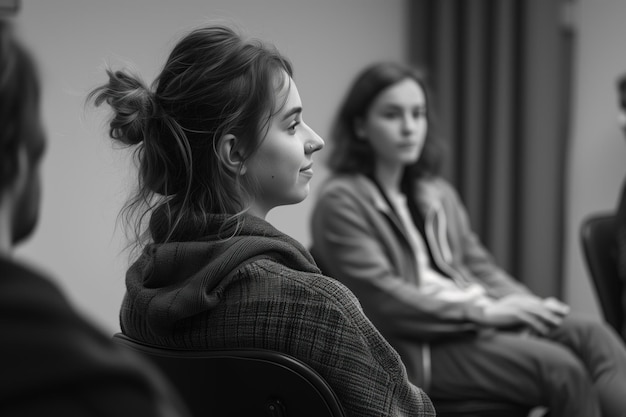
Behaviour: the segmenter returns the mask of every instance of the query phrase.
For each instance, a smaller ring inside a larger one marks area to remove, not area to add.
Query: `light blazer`
[[[312,217],[312,251],[316,261],[324,273],[343,282],[357,295],[368,317],[402,357],[411,380],[428,392],[430,376],[429,343],[437,340],[463,336],[479,329],[472,319],[482,309],[473,298],[449,298],[442,294],[424,291],[420,286],[420,276],[411,245],[401,222],[373,182],[365,176],[356,174],[331,178],[321,188]],[[529,291],[497,266],[471,229],[465,209],[453,188],[440,177],[416,183],[417,204],[425,219],[426,239],[440,268],[448,272],[461,287],[471,282],[480,283],[491,297],[498,298],[511,293]]]

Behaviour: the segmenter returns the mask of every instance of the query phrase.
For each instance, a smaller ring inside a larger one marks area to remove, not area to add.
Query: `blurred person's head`
[[[127,221],[136,216],[150,218],[147,234],[141,227],[141,221],[134,223],[137,242],[151,240],[162,242],[177,238],[177,230],[204,230],[209,222],[207,214],[225,214],[236,223],[246,210],[263,218],[271,207],[299,202],[307,196],[312,172],[310,156],[322,147],[323,141],[302,121],[302,104],[296,87],[290,62],[273,47],[258,40],[245,39],[230,28],[222,26],[208,26],[191,31],[177,43],[152,87],[148,87],[136,76],[124,71],[108,71],[109,82],[91,93],[96,105],[107,103],[113,111],[109,132],[112,139],[135,148],[139,171],[139,185],[137,195],[127,205]]]
[[[330,169],[337,172],[372,174],[378,164],[393,163],[404,165],[407,173],[413,176],[435,174],[439,169],[441,154],[441,148],[430,133],[431,118],[429,97],[423,75],[414,68],[391,62],[383,62],[371,65],[360,72],[351,85],[340,107],[331,132],[331,150],[329,160]]]
[[[45,146],[45,139],[40,116],[40,85],[36,65],[30,53],[16,40],[11,23],[0,19],[0,214],[1,218],[0,235],[4,251],[29,236],[35,228],[38,219],[40,200],[40,174],[39,169]]]

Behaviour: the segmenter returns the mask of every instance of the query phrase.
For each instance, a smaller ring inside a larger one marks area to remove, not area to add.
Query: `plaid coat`
[[[215,230],[189,231],[189,241],[149,245],[127,273],[127,291],[120,315],[122,331],[129,336],[151,343],[186,348],[263,348],[287,353],[307,363],[325,378],[337,394],[349,416],[435,416],[432,404],[424,392],[408,382],[406,371],[398,355],[365,316],[355,296],[342,284],[321,274],[310,255],[299,243],[280,232],[263,220],[249,216],[235,236],[223,241],[214,237],[223,218],[214,215]]]

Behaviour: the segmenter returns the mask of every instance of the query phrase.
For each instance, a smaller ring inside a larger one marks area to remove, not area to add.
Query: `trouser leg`
[[[584,365],[568,348],[550,340],[501,332],[494,332],[471,339],[435,344],[431,346],[432,369],[432,386],[430,394],[434,399],[472,399],[503,400],[531,406],[548,406],[552,417],[600,417],[599,406],[596,394]]]
[[[551,333],[548,338],[568,347],[581,360],[588,372],[598,395],[603,417],[626,417],[626,349],[614,330],[599,321],[579,316],[572,316],[565,319],[562,325]]]

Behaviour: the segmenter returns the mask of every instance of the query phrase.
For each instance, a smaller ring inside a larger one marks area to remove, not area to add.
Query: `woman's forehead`
[[[284,73],[283,79],[279,88],[277,89],[275,109],[274,114],[280,115],[290,111],[295,107],[302,107],[302,104],[298,89],[293,79],[288,74]]]

